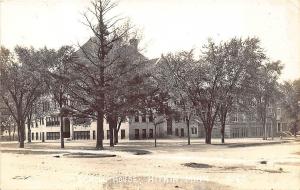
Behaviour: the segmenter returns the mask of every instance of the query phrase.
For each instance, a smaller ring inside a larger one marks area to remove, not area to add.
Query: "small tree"
[[[262,124],[264,131],[264,135],[263,139],[267,141],[267,128],[266,123],[268,115],[268,107],[276,102],[276,97],[280,97],[280,93],[278,83],[277,81],[281,72],[282,68],[283,68],[279,60],[276,62],[267,63],[264,65],[262,65],[258,74],[258,79],[255,84],[256,86],[255,94],[254,94],[257,110],[258,115]]]
[[[62,46],[58,51],[52,50],[50,50],[47,52],[52,59],[51,60],[51,61],[47,67],[46,71],[42,70],[42,71],[47,77],[46,83],[49,90],[49,92],[53,98],[53,99],[58,105],[60,113],[59,115],[60,117],[60,132],[61,148],[64,148],[64,144],[63,117],[64,119],[63,108],[65,106],[67,106],[68,102],[68,87],[70,83],[70,77],[69,79],[70,72],[70,68],[71,62],[75,60],[74,51],[73,47],[67,46]]]

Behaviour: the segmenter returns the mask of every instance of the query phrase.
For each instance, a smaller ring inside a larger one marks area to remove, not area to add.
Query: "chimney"
[[[129,42],[131,46],[135,48],[135,50],[138,50],[138,39],[132,38],[134,39],[130,39]]]

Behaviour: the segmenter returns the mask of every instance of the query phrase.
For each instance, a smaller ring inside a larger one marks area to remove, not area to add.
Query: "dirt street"
[[[110,148],[106,146],[106,150],[100,151],[93,149],[95,142],[91,141],[74,141],[66,143],[66,149],[60,151],[58,142],[48,143],[33,143],[25,145],[25,150],[18,149],[17,143],[1,143],[1,190],[17,189],[109,189],[205,189],[241,189],[245,190],[264,189],[275,189],[300,190],[300,141],[286,140],[263,141],[259,139],[228,139],[225,145],[219,144],[219,139],[215,139],[212,145],[204,145],[203,140],[193,139],[190,146],[186,145],[186,140],[182,139],[174,140],[158,140],[158,147],[154,149],[152,141],[124,141],[114,148]]]

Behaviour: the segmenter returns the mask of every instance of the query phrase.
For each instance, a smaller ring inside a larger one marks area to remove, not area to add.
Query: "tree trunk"
[[[25,133],[25,122],[21,122],[19,123],[20,127],[19,125],[20,129],[20,137],[19,140],[20,138],[20,143],[19,148],[24,148]]]
[[[11,126],[10,124],[8,128],[9,136],[9,141],[11,141]]]
[[[211,144],[211,135],[212,129],[210,127],[206,127],[205,129],[206,133],[206,137],[205,142],[207,144]]]
[[[263,129],[264,131],[263,140],[267,140],[267,133],[266,120],[264,120],[263,123]]]
[[[189,117],[186,121],[187,127],[187,132],[188,134],[187,133],[188,137],[188,145],[190,145],[190,122]]]
[[[112,135],[111,142],[110,141],[111,146],[114,146],[115,144],[115,139],[116,137],[114,136],[118,136],[117,126],[118,124],[118,118],[115,114],[113,117],[113,123],[112,128],[110,134]]]
[[[221,122],[220,120],[221,124],[221,143],[224,144],[225,142],[225,130],[226,120],[227,114],[227,110],[223,110],[223,114],[221,114]]]
[[[118,135],[117,126],[113,128],[113,134],[114,138],[113,139],[113,143],[115,146],[118,142]]]
[[[13,124],[14,129],[13,127],[14,131],[13,129],[13,137],[12,139],[14,142],[15,138],[15,132],[16,126],[17,125]]]
[[[110,141],[110,146],[113,147],[114,145],[115,132],[117,128],[117,117],[114,115],[109,115],[108,118],[109,127]]]
[[[20,124],[18,122],[17,126],[18,124],[17,128],[18,126],[17,132],[18,138],[18,142],[21,142],[20,136],[21,138],[20,129]]]
[[[64,135],[63,128],[64,124],[63,120],[63,116],[61,114],[60,119],[60,136],[61,144],[61,148],[64,148]]]
[[[226,119],[226,115],[222,117],[221,122],[221,143],[224,144],[225,142],[225,129]]]
[[[115,146],[118,142],[118,131],[117,127],[118,129],[117,125],[114,129],[114,144]]]
[[[28,143],[31,143],[31,124],[30,126],[31,121],[29,119],[27,120],[28,124],[27,122],[28,132]]]
[[[272,140],[274,140],[274,136],[273,127],[273,121],[271,119],[271,130]]]
[[[225,142],[225,123],[222,122],[221,127],[221,143],[224,144]]]
[[[154,124],[154,135],[155,143],[155,147],[157,147],[157,131],[156,133],[157,129],[156,131],[157,127],[157,126],[158,125]]]
[[[114,135],[114,144],[116,145],[118,142],[118,133],[120,129],[122,121],[122,119],[121,118],[119,122],[118,123],[118,124],[117,128],[113,131],[115,132]]]
[[[114,127],[115,129],[114,125],[110,126],[109,127],[110,141],[110,147],[114,147]]]
[[[96,149],[103,149],[103,141],[104,137],[103,126],[103,122],[104,114],[102,110],[101,110],[97,112],[97,132],[96,145]]]

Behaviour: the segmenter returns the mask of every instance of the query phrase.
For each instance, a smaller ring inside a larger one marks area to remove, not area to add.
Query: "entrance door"
[[[70,138],[70,122],[69,118],[65,118],[64,121],[64,128],[63,137],[66,138]]]

